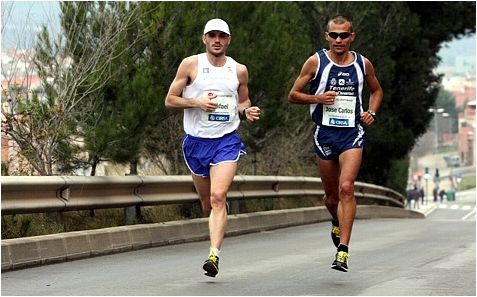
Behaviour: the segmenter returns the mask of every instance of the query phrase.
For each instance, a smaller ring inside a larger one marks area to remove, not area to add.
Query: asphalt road
[[[347,274],[329,269],[334,257],[335,249],[329,236],[330,223],[322,223],[226,238],[220,260],[220,273],[215,279],[204,276],[201,267],[208,252],[208,242],[199,242],[154,248],[2,273],[1,282],[1,295],[211,295],[385,295],[415,296],[420,295],[476,295],[476,249],[475,190],[459,194],[455,202],[436,204],[435,210],[425,219],[389,219],[359,220],[355,222],[350,253],[350,269]]]

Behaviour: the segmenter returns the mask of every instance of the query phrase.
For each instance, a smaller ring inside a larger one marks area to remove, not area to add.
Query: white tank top
[[[237,75],[237,62],[232,58],[227,56],[225,65],[221,67],[216,67],[210,64],[207,58],[206,53],[198,54],[198,61],[197,76],[194,81],[183,89],[182,97],[187,98],[196,98],[204,96],[210,92],[218,95],[215,99],[218,103],[217,109],[212,112],[207,112],[203,111],[199,108],[192,108],[184,109],[184,127],[185,133],[195,137],[208,138],[218,138],[223,136],[236,130],[240,123],[238,112],[238,89],[239,83]]]

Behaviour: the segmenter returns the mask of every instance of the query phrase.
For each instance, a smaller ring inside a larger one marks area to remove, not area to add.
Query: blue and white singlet
[[[360,123],[362,109],[362,92],[365,79],[365,68],[363,56],[355,52],[351,52],[355,58],[350,64],[344,65],[338,65],[331,60],[328,55],[327,50],[323,49],[316,53],[319,62],[319,66],[314,77],[310,82],[310,94],[319,95],[331,90],[337,93],[334,105],[327,105],[319,103],[310,105],[310,114],[316,126],[314,137],[315,150],[321,159],[331,159],[336,157],[342,152],[351,148],[359,148],[363,146],[363,142],[364,130]]]

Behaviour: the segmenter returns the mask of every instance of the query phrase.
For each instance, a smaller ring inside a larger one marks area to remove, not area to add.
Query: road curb
[[[431,214],[431,213],[437,209],[437,206],[436,205],[432,205],[426,209],[423,213],[426,217]]]
[[[10,270],[97,256],[129,251],[165,245],[205,240],[209,239],[208,218],[200,218],[183,221],[175,221],[160,223],[123,226],[93,230],[71,232],[31,237],[1,240],[2,272]],[[268,211],[233,215],[229,215],[226,236],[230,236],[320,222],[330,220],[330,216],[325,207],[312,207],[283,210]],[[424,214],[396,207],[374,206],[358,206],[356,219],[392,218],[424,218]]]

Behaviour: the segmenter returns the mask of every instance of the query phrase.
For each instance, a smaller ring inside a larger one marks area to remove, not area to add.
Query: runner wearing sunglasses
[[[292,88],[288,98],[290,103],[299,104],[309,104],[311,115],[316,127],[313,138],[317,159],[317,163],[325,192],[325,204],[332,217],[332,226],[331,237],[337,249],[331,268],[344,272],[348,271],[349,245],[356,209],[356,202],[354,192],[354,184],[361,164],[364,141],[364,129],[362,125],[368,126],[374,123],[383,97],[383,92],[379,82],[375,75],[374,67],[369,60],[358,53],[350,50],[350,46],[356,36],[350,19],[342,15],[333,17],[328,23],[325,34],[325,38],[329,45],[329,50],[323,49],[308,58]],[[362,101],[362,91],[365,81],[370,91],[369,108],[364,112]],[[306,94],[302,90],[310,83],[310,93]]]

